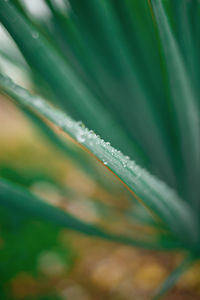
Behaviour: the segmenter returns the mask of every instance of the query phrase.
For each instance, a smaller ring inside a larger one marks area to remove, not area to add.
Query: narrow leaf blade
[[[73,120],[62,112],[54,108],[41,98],[32,95],[26,90],[20,87],[7,77],[0,75],[0,86],[5,93],[16,100],[18,104],[31,108],[61,128],[66,133],[72,137],[76,141],[87,149],[101,161],[134,193],[135,197],[164,221],[173,233],[181,240],[185,241],[185,247],[195,245],[198,240],[198,225],[196,216],[187,204],[171,189],[162,182],[150,174],[145,170],[136,165],[133,161],[126,157],[120,152],[113,148],[110,144],[105,142],[93,132]]]

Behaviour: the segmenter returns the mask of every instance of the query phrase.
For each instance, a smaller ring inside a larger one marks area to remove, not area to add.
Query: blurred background
[[[59,227],[38,219],[32,219],[19,211],[9,211],[4,208],[0,208],[0,299],[5,300],[107,300],[141,300],[150,299],[157,288],[182,258],[181,254],[148,251],[88,237]],[[121,233],[131,236],[133,231],[139,234],[154,234],[154,227],[140,225],[140,219],[136,220],[136,213],[141,210],[140,206],[133,201],[132,197],[119,181],[101,164],[60,133],[61,142],[75,153],[75,159],[71,160],[59,149],[52,144],[38,129],[9,99],[1,94],[0,99],[0,176],[27,187],[34,193],[54,205],[91,224],[99,225],[112,232]],[[0,70],[5,72],[18,83],[33,91],[32,80],[23,69],[28,67],[8,34],[0,26]],[[173,290],[167,295],[165,299],[200,299],[200,269],[198,263],[191,270],[184,275]],[[24,5],[38,18],[49,18],[49,12],[43,1],[31,1],[25,0]],[[87,165],[88,175],[82,172],[79,164],[74,163],[78,157]],[[99,177],[92,179],[91,173],[93,169]],[[57,1],[58,5],[62,6],[62,0]],[[142,217],[149,219],[148,214]],[[16,57],[15,64],[11,63]]]

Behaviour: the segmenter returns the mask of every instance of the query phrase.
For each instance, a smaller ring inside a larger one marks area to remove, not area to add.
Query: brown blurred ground
[[[162,253],[142,250],[126,246],[89,238],[80,234],[73,233],[63,229],[59,238],[61,243],[64,245],[70,242],[76,253],[76,259],[75,264],[72,270],[67,271],[60,266],[59,262],[52,263],[52,268],[47,268],[45,278],[39,280],[31,275],[23,272],[19,274],[8,283],[12,290],[13,295],[13,299],[23,299],[28,296],[37,295],[41,296],[50,291],[56,291],[62,299],[89,300],[149,300],[154,293],[167,276],[180,261],[182,254]],[[83,193],[85,197],[98,197],[108,203],[113,201],[112,197],[87,178],[79,171],[73,168],[70,162],[64,163],[64,159],[61,154],[54,160],[55,150],[51,150],[45,144],[41,143],[36,134],[10,102],[1,99],[0,106],[0,161],[13,161],[13,163],[34,164],[38,159],[40,162],[40,167],[55,173],[59,176],[66,178],[71,187],[79,190],[80,194]],[[198,263],[182,277],[173,289],[165,298],[169,300],[193,300],[200,299],[200,264]],[[101,223],[90,205],[89,208],[80,199],[76,202],[67,202],[63,205],[63,199],[56,190],[51,190],[48,194],[48,189],[42,192],[48,201],[60,206],[74,214],[93,223]],[[30,153],[34,153],[34,157],[30,161]],[[38,188],[34,187],[33,191],[38,192]],[[115,205],[121,208],[118,202]],[[23,158],[19,155],[23,152]],[[79,180],[73,180],[77,179],[79,175]]]

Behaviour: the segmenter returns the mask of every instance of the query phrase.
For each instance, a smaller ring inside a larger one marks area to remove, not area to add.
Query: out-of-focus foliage
[[[46,0],[36,1],[0,0],[0,20],[10,36],[0,49],[1,61],[0,88],[6,97],[12,99],[19,109],[23,127],[33,125],[36,135],[25,134],[27,147],[17,152],[11,150],[16,141],[10,142],[10,148],[8,138],[2,137],[2,151],[0,158],[0,202],[2,209],[3,240],[11,236],[16,249],[9,244],[2,248],[3,261],[9,261],[9,249],[18,256],[28,257],[27,266],[34,268],[27,270],[34,277],[37,272],[37,259],[40,251],[50,251],[54,245],[56,255],[65,257],[67,266],[71,266],[73,255],[70,246],[63,250],[58,241],[59,233],[66,228],[98,238],[152,250],[173,250],[186,251],[187,255],[161,288],[154,299],[160,298],[199,257],[200,227],[199,213],[200,209],[200,140],[199,99],[200,93],[198,81],[200,66],[199,18],[200,12],[200,1],[144,0],[74,0],[66,1]],[[17,259],[20,266],[13,264],[13,271],[8,268],[5,283],[26,266]],[[10,134],[14,137],[16,132],[11,127]],[[105,168],[115,174],[117,181]],[[121,181],[129,191],[122,188]],[[22,225],[12,225],[15,221]]]
[[[1,282],[0,286],[1,292],[1,297],[4,299],[44,299],[44,295],[49,299],[56,299],[56,287],[47,284],[49,277],[56,281],[57,277],[66,277],[73,263],[74,255],[70,246],[64,245],[59,240],[59,234],[62,229],[47,222],[38,221],[27,216],[23,213],[1,208],[0,214],[1,218],[1,237],[0,258],[1,262],[0,266]],[[42,281],[46,283],[47,286],[42,289]]]

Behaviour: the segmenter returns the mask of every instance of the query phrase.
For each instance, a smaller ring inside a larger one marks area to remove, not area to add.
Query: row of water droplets
[[[129,156],[124,156],[121,152],[112,147],[109,142],[106,142],[92,131],[86,128],[82,122],[77,122],[68,117],[66,114],[54,108],[41,98],[40,97],[31,95],[28,91],[15,84],[10,78],[0,75],[0,83],[2,86],[9,94],[17,96],[18,102],[29,107],[33,107],[40,113],[56,124],[73,137],[81,144],[85,145],[92,152],[106,165],[107,165],[126,182],[129,181],[129,187],[139,192],[138,196],[146,195],[148,200],[156,202],[167,209],[169,213],[173,211],[173,215],[177,217],[177,221],[183,221],[183,225],[188,226],[188,230],[191,226],[195,229],[196,224],[194,219],[191,223],[191,211],[177,195],[175,192],[164,183],[143,169],[137,166],[135,162],[130,160]]]
[[[109,166],[114,170],[120,167],[120,171],[126,170],[132,173],[131,179],[135,185],[136,183],[143,186],[142,181],[145,182],[145,186],[147,187],[146,183],[148,183],[148,187],[158,195],[160,195],[166,202],[170,202],[178,208],[180,209],[180,206],[177,207],[177,201],[174,201],[175,198],[180,200],[176,193],[164,183],[155,177],[139,166],[127,156],[125,156],[118,150],[112,147],[109,142],[106,142],[93,132],[94,131],[87,129],[81,121],[77,122],[73,120],[64,113],[56,109],[49,105],[46,101],[39,97],[31,95],[27,90],[17,85],[8,77],[1,76],[1,80],[19,97],[22,104],[27,104],[35,107],[41,113],[55,123],[65,131],[74,137],[79,143],[84,145],[96,155],[104,164]]]
[[[84,124],[80,121],[76,122],[66,117],[59,120],[59,124],[63,130],[67,130],[68,132],[70,128],[74,136],[79,143],[84,145],[90,150],[102,161],[104,165],[113,166],[111,165],[116,164],[116,167],[126,168],[132,171],[135,179],[139,179],[142,174],[144,170],[138,166],[136,164],[134,161],[130,160],[130,157],[124,155],[118,150],[111,146],[110,142],[106,142],[98,135],[93,131],[86,128]]]
[[[194,224],[191,223],[190,210],[187,209],[179,199],[175,192],[155,177],[151,175],[145,170],[136,165],[134,161],[131,161],[129,157],[124,155],[119,151],[112,147],[109,142],[106,142],[92,131],[86,128],[82,122],[77,122],[68,117],[65,113],[55,109],[40,97],[31,95],[28,91],[14,84],[12,80],[6,77],[4,80],[7,86],[16,93],[21,104],[23,104],[34,107],[38,111],[45,116],[51,121],[56,124],[73,137],[81,144],[85,145],[90,150],[106,165],[107,165],[118,175],[126,182],[129,181],[129,187],[136,191],[139,197],[146,195],[146,198],[160,206],[160,209],[166,208],[166,210],[171,209],[177,214],[177,220],[181,221],[188,226],[188,228],[195,226],[195,217],[194,220]]]
[[[140,188],[142,188],[144,193],[149,193],[150,189],[154,193],[155,197],[159,196],[163,199],[166,204],[171,203],[177,209],[181,209],[181,205],[179,204],[181,200],[174,190],[168,187],[166,184],[144,169],[138,166],[134,161],[130,160],[130,157],[124,155],[118,150],[111,146],[109,142],[106,142],[93,132],[93,131],[86,128],[82,122],[74,122],[75,132],[75,137],[79,143],[83,144],[97,156],[104,164],[109,166],[114,172],[116,165],[116,170],[120,167],[120,173],[123,169],[131,173],[131,179],[134,184],[140,185]]]
[[[61,128],[65,131],[65,130],[76,138],[76,139],[80,144],[84,144],[96,155],[100,158],[105,165],[111,165],[113,160],[118,163],[121,167],[130,170],[135,180],[142,177],[144,181],[148,181],[149,185],[159,193],[169,195],[169,188],[162,182],[156,178],[152,175],[150,175],[147,171],[136,165],[137,164],[128,157],[129,156],[125,156],[119,151],[112,147],[109,142],[106,142],[93,132],[93,131],[86,128],[82,122],[76,122],[69,117],[64,113],[53,108],[45,101],[40,97],[31,95],[27,90],[18,86],[8,77],[4,77],[5,84],[15,91],[22,100],[23,104],[27,103],[32,105],[38,109],[44,114],[48,117]]]
[[[46,117],[50,117],[52,121],[64,130],[73,135],[80,144],[84,144],[93,152],[95,152],[105,165],[112,163],[112,159],[117,160],[118,165],[131,171],[135,179],[139,179],[140,177],[151,186],[151,188],[156,190],[160,194],[164,194],[170,196],[170,198],[176,197],[175,192],[164,183],[155,177],[139,166],[127,156],[125,156],[118,150],[111,146],[109,142],[106,142],[97,135],[91,130],[85,127],[81,121],[77,122],[73,120],[64,113],[56,109],[51,106],[43,99],[37,96],[33,96],[25,89],[15,84],[9,77],[5,76],[1,76],[5,84],[19,96],[24,104],[28,103],[39,109],[41,113],[45,114]]]
[[[176,219],[187,223],[186,219],[189,220],[188,215],[189,211],[186,210],[181,200],[174,191],[161,181],[144,169],[139,166],[127,156],[125,156],[118,150],[111,146],[109,142],[106,142],[91,130],[87,129],[81,121],[77,122],[68,117],[64,112],[54,110],[47,104],[47,109],[49,110],[48,115],[51,116],[51,120],[76,139],[80,144],[84,145],[106,165],[112,169],[117,175],[124,174],[124,179],[125,183],[129,174],[129,181],[133,190],[136,189],[140,196],[146,195],[150,199],[160,205],[161,211],[165,207],[166,209],[170,207],[173,211],[178,214]],[[39,101],[35,104],[42,105]]]

